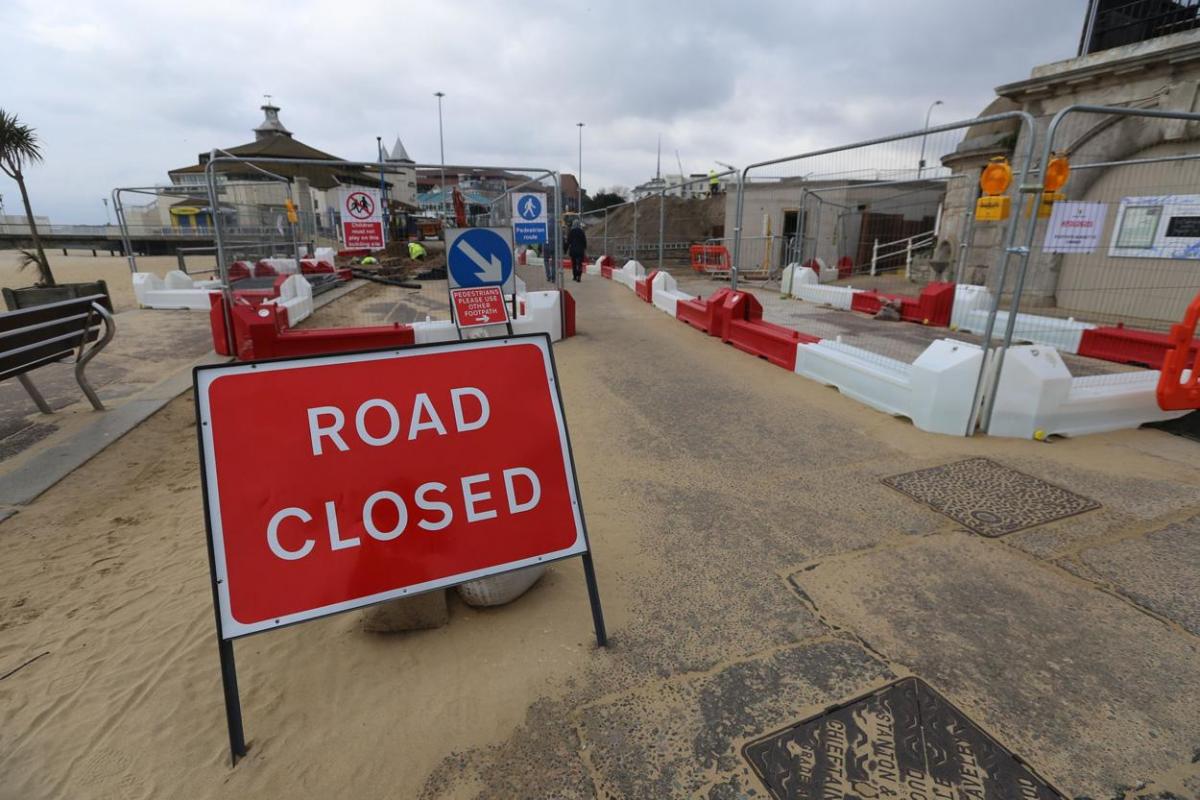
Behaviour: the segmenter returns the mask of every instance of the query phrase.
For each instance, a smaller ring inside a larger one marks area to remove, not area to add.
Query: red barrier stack
[[[646,278],[635,281],[635,294],[649,304],[652,302],[652,283],[659,270],[653,270],[648,274]]]
[[[752,294],[741,292],[729,292],[723,300],[720,321],[721,337],[723,341],[743,351],[765,359],[771,363],[791,371],[795,369],[798,344],[817,343],[820,338],[762,320],[763,309],[757,298]]]

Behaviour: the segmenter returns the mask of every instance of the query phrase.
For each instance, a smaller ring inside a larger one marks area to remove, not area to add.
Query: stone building
[[[1176,321],[1200,285],[1200,210],[1192,210],[1190,195],[1200,208],[1200,160],[1200,128],[1194,122],[1073,112],[1063,120],[1052,148],[1070,159],[1073,172],[1063,191],[1066,200],[1106,205],[1099,243],[1090,253],[1043,253],[1048,218],[1037,220],[1022,301],[1024,307],[1057,307],[1096,321]],[[1072,105],[1083,104],[1188,112],[1200,112],[1200,29],[1157,35],[1162,26],[1143,25],[1140,40],[1123,27],[1120,37],[1096,25],[1099,4],[1092,2],[1081,56],[1033,68],[1030,78],[998,87],[997,97],[981,115],[1023,110],[1035,118],[1034,132],[1015,118],[969,128],[957,150],[942,159],[945,166],[967,179],[950,182],[944,204],[942,226],[934,258],[967,283],[997,286],[996,270],[1007,225],[1019,224],[1017,243],[1024,243],[1029,222],[1022,208],[1016,179],[1009,190],[1013,212],[1006,222],[972,222],[967,215],[975,207],[979,174],[993,156],[1008,157],[1017,177],[1025,165],[1031,135],[1036,139],[1029,186],[1041,186],[1041,152],[1050,121],[1057,112]],[[1158,243],[1167,235],[1176,246],[1167,257],[1163,248],[1133,247],[1128,227],[1148,221],[1148,212],[1130,216],[1125,207],[1151,204],[1158,208]],[[1019,259],[1013,257],[1005,290],[1010,292]],[[1174,31],[1196,23],[1194,6],[1187,25],[1173,24]],[[1127,43],[1087,52],[1114,40]],[[967,235],[970,247],[960,247]]]

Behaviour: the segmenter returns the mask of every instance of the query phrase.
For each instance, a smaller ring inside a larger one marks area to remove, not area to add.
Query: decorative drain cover
[[[884,478],[883,483],[929,506],[982,536],[995,537],[1099,508],[1099,503],[1027,474],[1012,469],[985,458],[975,458]]]
[[[910,677],[744,746],[743,755],[776,800],[936,800],[941,797],[968,800],[1062,800],[1063,796],[919,678]]]

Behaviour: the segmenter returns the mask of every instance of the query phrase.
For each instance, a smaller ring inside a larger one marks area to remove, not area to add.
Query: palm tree
[[[39,233],[37,229],[24,179],[22,165],[42,162],[42,156],[36,133],[31,127],[22,123],[15,114],[9,114],[0,107],[0,170],[18,183],[32,239],[36,253],[36,261],[41,285],[54,287],[55,281],[43,249]]]

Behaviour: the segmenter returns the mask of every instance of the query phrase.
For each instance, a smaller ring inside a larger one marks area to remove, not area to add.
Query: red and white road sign
[[[344,244],[347,249],[382,249],[385,244],[381,202],[379,190],[373,189],[342,188],[341,193],[341,217]]]
[[[588,551],[586,536],[548,337],[542,335],[430,345],[394,350],[197,368],[195,379],[206,510],[222,637],[227,639]]]
[[[470,288],[454,288],[450,290],[458,327],[465,328],[508,323],[508,313],[500,286],[487,286]]]

